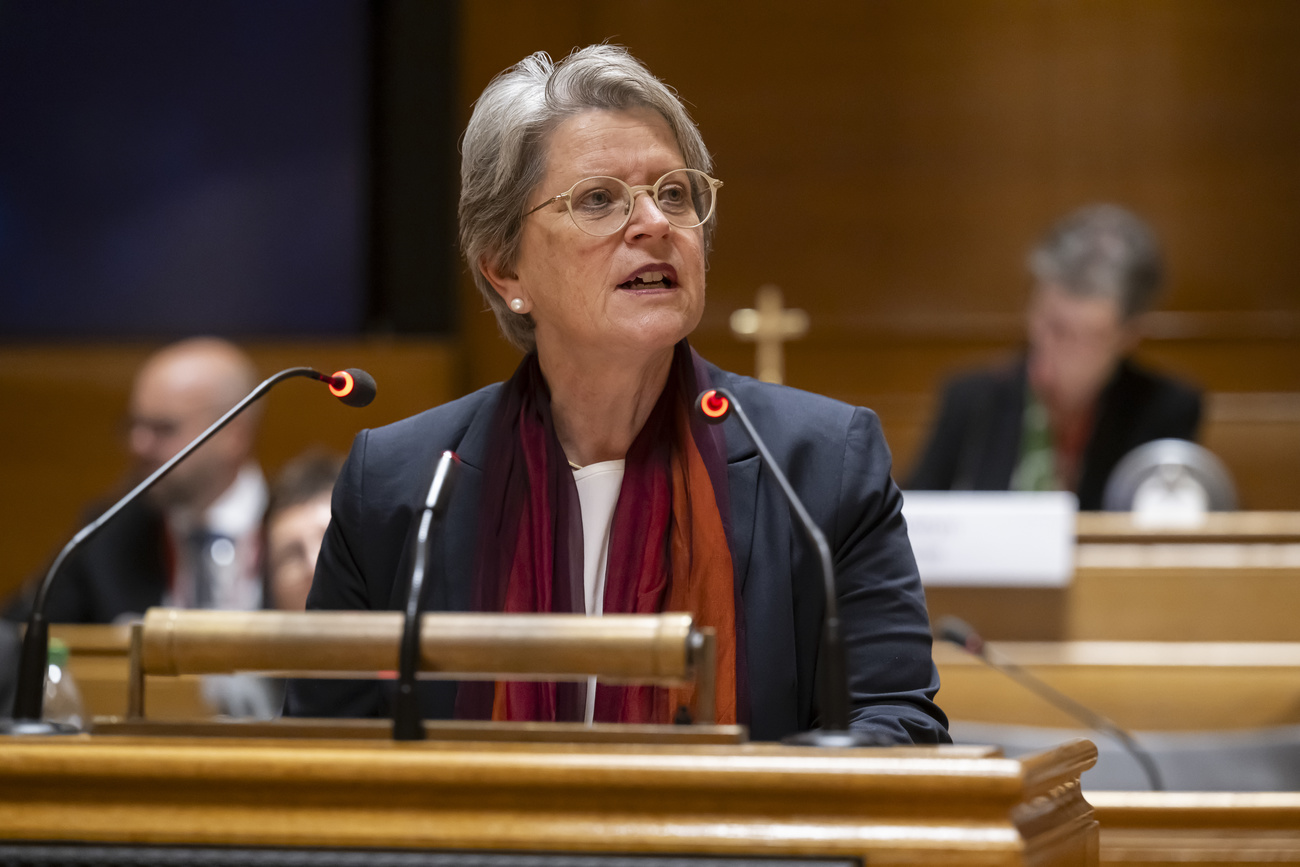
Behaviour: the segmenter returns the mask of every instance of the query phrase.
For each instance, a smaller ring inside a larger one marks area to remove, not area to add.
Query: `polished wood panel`
[[[1284,3],[1141,2],[979,5],[939,2],[829,3],[810,9],[777,5],[733,9],[674,0],[656,5],[654,15],[693,23],[679,39],[664,41],[641,5],[566,0],[545,5],[507,1],[463,7],[462,120],[490,77],[536,49],[562,56],[574,47],[607,40],[626,45],[686,98],[725,179],[705,317],[692,339],[704,355],[727,369],[753,373],[753,347],[735,342],[726,326],[731,310],[752,305],[756,288],[772,282],[812,317],[809,337],[787,346],[787,383],[880,411],[901,478],[916,458],[938,387],[952,373],[1007,358],[1023,342],[1024,252],[1056,217],[1087,201],[1112,200],[1131,206],[1148,218],[1166,245],[1171,279],[1164,309],[1151,316],[1140,360],[1211,391],[1204,441],[1228,462],[1249,509],[1300,509],[1300,415],[1241,414],[1235,392],[1300,393],[1300,300],[1292,287],[1300,252],[1291,241],[1300,204],[1300,61],[1300,5]],[[519,356],[500,339],[490,314],[468,312],[463,323],[470,382],[480,384],[508,377]],[[484,310],[467,280],[462,283],[466,311]]]
[[[1248,509],[1281,509],[1300,510],[1300,391],[1275,393],[1220,393],[1209,395],[1201,442],[1224,461],[1237,484],[1239,506]],[[1292,361],[1300,370],[1300,355]]]
[[[1300,644],[1285,642],[1206,643],[1196,642],[1084,642],[1048,643],[991,642],[988,650],[994,659],[1019,666],[1089,708],[1096,710],[1126,729],[1156,731],[1222,731],[1300,725]],[[933,651],[942,686],[937,700],[952,721],[1077,729],[1079,722],[1012,679],[951,644],[938,643]]]
[[[568,677],[594,675],[615,681],[681,684],[691,679],[703,636],[695,629],[690,615],[678,613],[609,615],[430,612],[420,616],[418,670],[443,677],[474,673],[508,676],[542,674]],[[398,611],[226,611],[150,608],[141,627],[141,666],[144,673],[161,674],[260,672],[298,673],[319,672],[380,673],[398,668],[405,616]]]
[[[1300,392],[1300,309],[1291,276],[1300,271],[1293,218],[1300,209],[1300,61],[1300,5],[1274,0],[1235,5],[1208,0],[994,5],[898,0],[734,7],[728,4],[501,0],[461,4],[459,52],[461,127],[475,98],[493,75],[538,48],[557,54],[606,39],[628,45],[688,101],[725,181],[706,312],[695,340],[707,357],[741,373],[752,369],[752,349],[732,340],[725,326],[731,309],[751,305],[756,287],[773,282],[811,316],[811,334],[787,351],[789,383],[880,410],[900,471],[911,465],[938,384],[953,371],[1003,358],[1020,343],[1024,250],[1054,217],[1087,200],[1127,202],[1147,216],[1165,241],[1171,266],[1170,293],[1141,356],[1216,393]],[[80,508],[116,483],[123,461],[111,444],[131,374],[150,346],[66,345],[0,347],[0,379],[17,422],[0,426],[2,594],[35,570],[75,528]],[[345,448],[354,429],[397,418],[508,375],[518,360],[462,274],[462,352],[418,341],[303,344],[268,341],[255,351],[266,372],[285,363],[362,364],[379,375],[381,401],[363,418],[277,393],[270,400],[262,455],[270,469],[311,441]],[[1291,423],[1242,419],[1222,441],[1210,426],[1206,442],[1229,460],[1249,508],[1300,508]],[[661,21],[689,22],[673,40],[663,39]]]
[[[730,310],[750,305],[759,285],[777,283],[790,303],[811,313],[812,331],[788,350],[789,383],[849,400],[864,393],[932,392],[946,373],[1004,354],[1021,342],[1025,251],[1053,219],[1086,201],[1117,200],[1144,214],[1164,240],[1170,264],[1170,290],[1143,357],[1215,391],[1300,391],[1300,306],[1292,286],[1300,252],[1292,242],[1300,196],[1300,55],[1300,8],[1290,3],[1141,2],[979,5],[891,0],[866,4],[707,6],[676,0],[648,6],[563,0],[544,5],[507,0],[463,7],[461,99],[464,115],[489,78],[535,49],[562,56],[575,46],[609,40],[626,45],[687,99],[724,180],[707,313],[695,340],[708,357],[742,373],[751,370],[752,350],[733,343],[725,326]],[[508,373],[514,359],[486,315],[466,316],[472,377],[483,383]],[[655,20],[692,22],[678,37],[665,41]]]
[[[157,344],[33,344],[0,346],[0,384],[12,412],[0,428],[0,472],[6,495],[0,499],[0,549],[4,556],[0,574],[0,598],[42,567],[76,530],[86,505],[113,492],[127,466],[120,432],[135,371]],[[282,384],[262,401],[264,416],[257,455],[268,473],[274,473],[285,461],[312,445],[346,452],[356,431],[398,420],[460,395],[460,356],[456,344],[431,340],[374,338],[361,340],[289,340],[249,342],[246,347],[263,376],[291,366],[307,365],[330,372],[342,367],[366,368],[377,379],[378,395],[372,406],[357,410],[343,406],[306,380]]]
[[[815,750],[770,745],[702,746],[411,743],[308,740],[286,741],[89,736],[60,739],[8,739],[0,745],[0,839],[467,849],[504,851],[857,857],[870,864],[1085,865],[1097,863],[1097,826],[1079,788],[1079,775],[1094,763],[1097,749],[1088,741],[1073,741],[1045,753],[1011,761],[976,747]]]
[[[696,630],[690,615],[676,612],[653,615],[610,614],[602,617],[568,614],[431,612],[419,617],[418,654],[412,675],[431,678],[483,680],[582,680],[595,676],[605,682],[693,688],[689,707],[696,721],[709,725],[716,721],[715,669],[716,649],[712,629]],[[401,667],[399,648],[404,637],[403,614],[389,611],[226,611],[150,608],[141,624],[132,624],[128,716],[134,719],[145,716],[147,675],[223,674],[248,673],[282,677],[307,675],[385,677]]]
[[[1136,520],[1134,515],[1126,513],[1085,512],[1078,514],[1076,521],[1077,539],[1082,544],[1135,543],[1167,545],[1176,544],[1184,545],[1221,543],[1236,544],[1285,544],[1300,543],[1300,512],[1214,512],[1204,515],[1201,520],[1190,526],[1152,527]]]
[[[51,627],[51,636],[63,640],[69,650],[69,666],[89,717],[125,717],[128,707],[130,625],[79,625],[57,624]],[[215,711],[203,696],[201,680],[196,676],[150,677],[147,682],[150,716],[162,720],[189,720],[211,717]]]
[[[932,621],[953,614],[972,623],[985,637],[994,640],[1050,641],[1061,640],[1252,641],[1291,641],[1297,637],[1295,612],[1300,609],[1300,566],[1283,567],[1195,568],[1186,566],[1173,568],[1077,568],[1071,584],[1064,588],[994,588],[930,587],[925,590]]]
[[[926,593],[932,621],[951,614],[971,622],[987,639],[1031,641],[1292,641],[1296,636],[1293,613],[1300,604],[1300,512],[1209,514],[1199,527],[1155,529],[1138,526],[1128,514],[1083,513],[1078,516],[1074,575],[1068,587],[1048,588],[928,587]]]
[[[425,719],[422,723],[426,740],[505,743],[626,744],[652,745],[739,744],[748,742],[748,728],[735,725],[656,725],[652,724],[507,722]],[[163,737],[168,738],[315,739],[388,741],[393,739],[394,720],[386,718],[347,719],[333,718],[279,718],[271,720],[220,717],[165,720],[114,717],[95,717],[91,731],[97,736]]]
[[[1188,865],[1300,865],[1300,793],[1090,792],[1087,799],[1095,806],[1101,825],[1101,863],[1113,867],[1184,867]]]

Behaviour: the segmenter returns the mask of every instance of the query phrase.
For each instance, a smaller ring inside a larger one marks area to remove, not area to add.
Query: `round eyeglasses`
[[[590,235],[605,236],[619,232],[629,223],[635,196],[643,192],[651,196],[657,207],[671,225],[685,229],[700,226],[712,216],[716,203],[717,191],[724,183],[695,169],[678,169],[665,174],[653,184],[630,186],[618,178],[599,176],[582,179],[566,191],[547,200],[525,213],[526,217],[557,201],[564,200],[570,215],[579,229]]]

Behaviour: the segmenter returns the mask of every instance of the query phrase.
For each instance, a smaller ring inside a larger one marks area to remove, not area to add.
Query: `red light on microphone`
[[[720,420],[726,416],[730,408],[730,403],[726,398],[718,394],[716,390],[708,390],[700,397],[700,409],[709,419]]]
[[[328,385],[330,391],[336,398],[344,398],[351,394],[355,386],[354,380],[351,374],[345,370],[335,372],[331,377],[331,381]]]

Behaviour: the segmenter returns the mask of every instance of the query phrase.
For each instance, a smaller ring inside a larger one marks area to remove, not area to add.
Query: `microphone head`
[[[972,625],[954,616],[945,616],[938,621],[937,628],[937,634],[943,640],[951,642],[960,646],[967,651],[975,655],[983,655],[984,641]]]
[[[435,468],[434,476],[426,503],[426,507],[432,511],[435,517],[441,518],[446,511],[453,491],[461,464],[461,460],[455,452],[450,450],[444,450],[441,455],[438,463]]]
[[[718,424],[725,420],[732,410],[732,403],[728,396],[715,389],[703,391],[696,401],[696,405],[705,421],[711,424]]]
[[[378,390],[375,381],[365,370],[350,368],[338,371],[329,378],[328,386],[331,393],[345,404],[354,407],[365,407],[373,401]]]

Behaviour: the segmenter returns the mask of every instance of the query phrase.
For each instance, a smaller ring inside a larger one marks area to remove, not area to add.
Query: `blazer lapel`
[[[727,468],[731,513],[734,579],[739,591],[743,595],[749,572],[754,539],[760,458],[754,453],[748,457],[735,461],[729,459]]]
[[[757,739],[769,739],[798,728],[798,649],[790,612],[791,588],[790,534],[785,501],[771,502],[775,486],[760,488],[761,458],[738,421],[730,421],[725,425],[732,528],[733,562],[737,592],[737,605],[744,613],[746,680],[747,690],[742,706],[747,705],[748,715],[742,721],[751,726],[751,735]],[[712,381],[738,392],[734,375],[718,370]],[[754,672],[763,672],[761,677],[748,676]]]
[[[474,565],[476,560],[477,531],[485,461],[491,458],[488,454],[490,426],[499,401],[495,394],[492,399],[486,400],[471,420],[455,450],[462,462],[450,505],[442,523],[442,577],[437,592],[430,602],[433,610],[466,611],[471,610]]]
[[[754,540],[759,473],[761,460],[756,449],[737,421],[723,424],[721,428],[726,446],[726,450],[733,570],[738,603],[748,580]],[[709,380],[714,385],[735,391],[734,375],[706,361]]]

